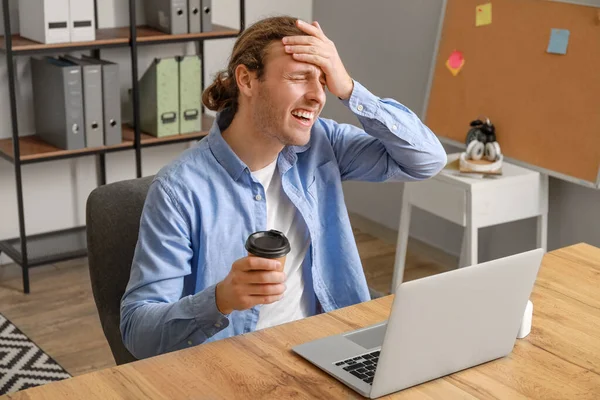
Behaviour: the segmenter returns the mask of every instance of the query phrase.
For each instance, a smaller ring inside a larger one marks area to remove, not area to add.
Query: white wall
[[[85,202],[89,194],[96,186],[96,158],[91,156],[67,160],[61,160],[23,166],[22,172],[27,235],[77,226],[85,225]],[[0,240],[19,236],[14,166],[0,158]],[[246,26],[267,15],[286,14],[308,20],[312,19],[312,0],[252,0],[246,2]],[[17,57],[16,64],[18,108],[20,135],[34,134],[29,57]],[[205,42],[205,77],[206,83],[220,69],[225,67],[235,39],[221,39]],[[128,0],[98,0],[99,28],[125,26],[129,23]],[[142,149],[143,171],[144,176],[153,174],[184,150],[188,144],[171,145]],[[130,150],[106,155],[107,183],[135,177],[135,153]],[[139,78],[154,57],[165,57],[194,51],[194,44],[139,46],[138,73]],[[121,66],[121,98],[125,117],[131,114],[127,112],[127,90],[131,87],[130,48],[101,50],[101,57],[118,62]],[[6,57],[0,54],[0,139],[12,136],[7,78]],[[219,0],[213,2],[213,22],[239,29],[239,0]],[[12,33],[18,33],[18,1],[10,0]],[[137,16],[139,24],[143,24],[142,1],[137,0]],[[0,264],[10,261],[3,255],[0,259]],[[3,33],[4,27],[0,18],[0,28]]]
[[[399,1],[321,0],[314,3],[313,18],[320,22],[326,34],[335,42],[342,59],[351,75],[380,97],[394,97],[421,116],[425,99],[428,78],[443,0]],[[550,178],[548,244],[549,250],[583,241],[600,247],[600,191]],[[344,183],[345,197],[349,210],[388,228],[397,230],[398,225],[403,184]],[[498,226],[481,229],[479,242],[480,260],[486,260],[530,249],[535,246],[536,225],[534,218]],[[455,255],[460,253],[462,234],[461,227],[416,209],[411,218],[410,235]],[[359,123],[338,100],[329,96],[323,115],[342,122]],[[586,3],[600,6],[600,0],[587,0]],[[447,147],[448,152],[462,151],[456,148]]]

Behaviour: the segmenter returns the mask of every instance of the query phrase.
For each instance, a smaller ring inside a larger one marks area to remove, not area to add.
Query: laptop
[[[511,352],[514,346],[528,300],[532,291],[544,253],[543,248],[533,250],[407,282],[398,284],[388,320],[361,329],[312,341],[293,347],[294,352],[365,397],[376,398],[506,356]]]

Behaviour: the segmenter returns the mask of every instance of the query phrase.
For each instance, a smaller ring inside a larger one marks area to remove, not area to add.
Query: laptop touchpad
[[[387,324],[383,324],[369,329],[344,335],[345,338],[367,349],[375,348],[382,346],[386,330]]]

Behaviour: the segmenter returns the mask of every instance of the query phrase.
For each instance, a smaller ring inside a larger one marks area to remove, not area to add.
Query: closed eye
[[[293,81],[300,81],[304,82],[308,81],[308,79],[304,77],[291,77],[290,79]],[[327,82],[323,81],[318,82],[324,87],[326,87],[326,83]]]

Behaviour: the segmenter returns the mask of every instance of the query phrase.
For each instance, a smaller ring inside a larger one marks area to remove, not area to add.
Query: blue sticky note
[[[566,54],[567,50],[570,33],[570,31],[566,29],[556,29],[552,28],[550,39],[547,50],[548,53],[559,54]]]

